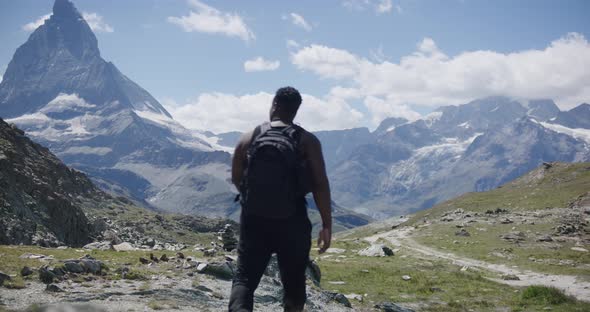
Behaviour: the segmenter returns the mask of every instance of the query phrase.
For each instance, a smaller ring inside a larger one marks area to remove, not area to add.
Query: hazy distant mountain
[[[491,97],[473,101],[464,105],[441,107],[423,119],[393,127],[390,131],[374,132],[376,136],[373,143],[357,146],[348,158],[332,168],[329,173],[335,200],[344,206],[375,217],[403,214],[430,207],[439,202],[469,191],[484,191],[494,188],[527,172],[544,162],[557,161],[577,162],[590,160],[590,127],[587,122],[590,105],[583,104],[567,112],[561,112],[552,100],[536,100],[523,103],[502,97]]]
[[[187,130],[174,120],[161,104],[146,91],[120,72],[115,65],[101,58],[96,37],[86,22],[69,0],[56,0],[51,17],[31,34],[27,42],[18,48],[7,68],[0,86],[0,116],[15,123],[37,141],[47,146],[68,164],[89,174],[104,188],[123,193],[152,206],[171,211],[212,215],[224,215],[226,210],[232,210],[233,188],[228,181],[230,154],[218,150],[218,146],[204,134]]]

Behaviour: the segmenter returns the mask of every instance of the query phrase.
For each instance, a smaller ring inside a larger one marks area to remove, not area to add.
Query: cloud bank
[[[261,57],[257,57],[257,58],[251,60],[247,60],[244,64],[244,70],[247,72],[272,71],[273,71],[279,68],[280,64],[281,63],[277,60],[275,61],[267,60]]]
[[[255,36],[252,30],[247,26],[242,17],[235,13],[223,12],[217,9],[197,0],[192,0],[188,3],[193,8],[188,15],[179,17],[168,17],[168,22],[180,26],[186,32],[197,32],[213,34],[222,34],[231,37],[236,37],[246,41],[254,40]]]
[[[465,103],[476,98],[499,95],[522,99],[553,98],[561,109],[569,109],[590,99],[590,49],[590,45],[583,35],[576,33],[570,33],[548,44],[546,48],[538,50],[526,50],[509,53],[502,53],[484,50],[466,51],[454,56],[449,56],[439,49],[433,39],[425,38],[418,44],[415,52],[402,58],[397,62],[384,61],[378,62],[354,54],[348,51],[315,44],[303,47],[292,53],[291,61],[300,70],[313,73],[321,78],[333,80],[339,85],[333,89],[332,96],[344,99],[362,99],[364,104],[372,115],[373,123],[395,114],[402,117],[416,118],[417,114],[410,108],[418,106],[434,108],[443,105],[453,105]]]

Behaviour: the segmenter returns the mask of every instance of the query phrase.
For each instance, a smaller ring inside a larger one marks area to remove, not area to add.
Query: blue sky
[[[442,105],[465,103],[474,98],[492,95],[504,95],[522,99],[551,96],[563,110],[590,100],[590,50],[587,40],[590,36],[590,1],[485,1],[463,0],[436,1],[406,0],[249,1],[193,0],[73,0],[78,10],[91,14],[102,55],[162,102],[181,123],[191,128],[212,130],[218,132],[247,129],[252,122],[243,119],[262,119],[267,112],[269,99],[278,86],[293,85],[306,95],[304,102],[309,104],[300,117],[301,123],[313,129],[333,129],[360,126],[375,127],[378,122],[387,116],[419,117]],[[0,0],[0,76],[4,71],[16,48],[26,41],[31,32],[22,27],[51,12],[52,1],[36,0]],[[251,67],[267,70],[247,71],[244,64],[250,60]],[[255,64],[259,57],[266,64]]]

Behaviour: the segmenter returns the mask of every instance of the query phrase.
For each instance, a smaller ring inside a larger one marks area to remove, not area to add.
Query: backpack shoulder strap
[[[283,133],[292,139],[298,145],[299,145],[303,130],[303,128],[297,125],[293,124],[282,130]]]
[[[270,122],[265,122],[255,128],[252,136],[251,143],[255,142],[255,141],[263,135],[269,130],[271,129],[271,125]]]

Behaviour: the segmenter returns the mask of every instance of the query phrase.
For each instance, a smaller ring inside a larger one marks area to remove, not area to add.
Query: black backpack
[[[286,127],[273,127],[267,122],[256,128],[249,148],[247,152],[247,163],[240,189],[240,200],[244,214],[276,219],[286,218],[295,214],[297,210],[298,202],[305,195],[301,185],[304,183],[300,173],[305,164],[298,153],[298,145],[303,129],[295,125],[290,125]]]

